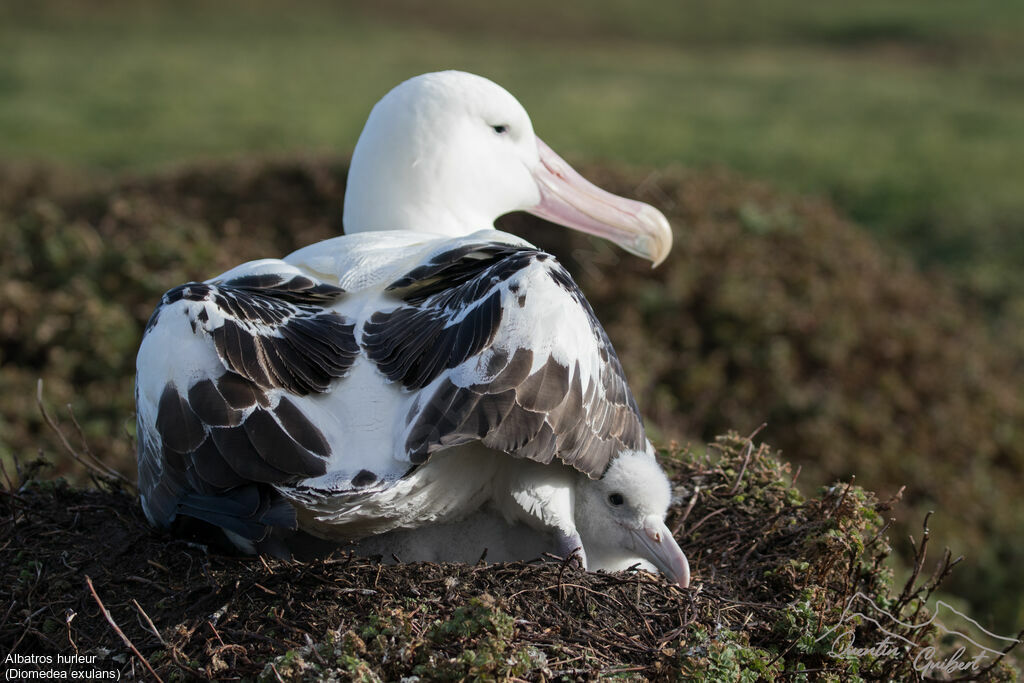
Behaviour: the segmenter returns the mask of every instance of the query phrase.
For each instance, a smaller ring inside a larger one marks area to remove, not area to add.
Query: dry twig
[[[125,644],[135,655],[146,668],[158,683],[162,683],[162,680],[152,667],[149,662],[139,651],[114,620],[111,614],[107,609],[97,593],[89,576],[85,576],[85,580],[91,593],[106,620]]]
[[[67,453],[77,462],[85,467],[88,471],[104,480],[116,480],[125,486],[134,493],[138,492],[137,485],[119,472],[103,463],[98,459],[86,448],[85,453],[88,458],[80,454],[73,448],[56,421],[48,412],[43,401],[43,381],[41,377],[37,382],[36,403],[45,422],[56,435]],[[84,442],[84,435],[72,413],[72,418]]]

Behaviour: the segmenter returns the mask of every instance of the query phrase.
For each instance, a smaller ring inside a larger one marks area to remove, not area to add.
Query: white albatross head
[[[689,584],[690,572],[688,561],[664,521],[671,501],[671,487],[668,479],[652,454],[636,451],[624,452],[614,459],[602,478],[597,480],[581,478],[576,488],[575,522],[591,569],[623,570],[640,559],[648,561],[664,574],[669,581],[686,588]]]
[[[396,86],[375,105],[357,142],[348,176],[343,219],[346,233],[382,230],[410,230],[459,237],[490,227],[499,216],[522,209],[550,221],[609,239],[630,252],[659,264],[671,249],[672,233],[666,217],[650,205],[613,195],[589,183],[535,135],[528,113],[509,92],[486,78],[458,71],[445,71],[417,76]]]

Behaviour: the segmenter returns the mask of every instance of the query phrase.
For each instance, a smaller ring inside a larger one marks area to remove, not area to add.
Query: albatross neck
[[[344,215],[344,233],[349,234],[364,232],[399,230],[417,232],[453,238],[462,237],[481,230],[494,229],[495,217],[487,216],[468,211],[458,211],[442,203],[426,203],[419,205],[395,201],[389,202],[356,202],[351,206],[347,200]]]

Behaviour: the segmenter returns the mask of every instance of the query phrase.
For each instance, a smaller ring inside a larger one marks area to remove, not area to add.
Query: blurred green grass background
[[[802,412],[824,411],[821,402],[851,403],[849,374],[863,377],[862,432],[844,440],[822,425],[818,452],[787,450],[786,456],[825,462],[832,473],[863,473],[862,484],[878,488],[914,480],[944,481],[970,469],[964,504],[965,538],[1011,537],[1024,526],[1011,492],[987,499],[984,491],[1019,488],[1019,449],[968,439],[990,430],[994,441],[1012,442],[1019,419],[999,433],[983,418],[958,431],[943,423],[926,452],[902,452],[928,419],[938,424],[980,405],[979,415],[1018,415],[991,405],[1020,401],[1013,378],[1024,374],[1024,71],[1024,4],[1017,0],[862,2],[597,0],[585,5],[525,1],[499,6],[444,0],[426,4],[405,0],[368,4],[264,0],[219,2],[15,0],[0,5],[0,162],[11,165],[39,163],[97,177],[152,176],[153,170],[256,157],[337,157],[349,153],[373,103],[399,80],[427,71],[452,67],[481,73],[508,87],[529,109],[539,134],[569,159],[658,169],[698,190],[708,167],[725,167],[784,191],[823,196],[885,245],[955,283],[965,309],[980,309],[994,332],[993,347],[973,343],[977,322],[957,308],[944,325],[921,324],[901,366],[898,350],[884,377],[854,364],[905,332],[883,327],[944,317],[952,299],[898,268],[868,267],[817,212],[808,224],[824,226],[829,239],[799,259],[772,242],[789,222],[772,214],[774,201],[731,179],[718,192],[739,194],[708,208],[704,220],[738,221],[749,234],[742,245],[729,241],[719,261],[707,255],[707,226],[687,252],[707,259],[677,275],[679,282],[704,271],[701,287],[685,295],[698,299],[724,281],[731,306],[710,305],[709,320],[736,324],[694,331],[758,361],[721,368],[704,400],[695,389],[715,363],[682,367],[691,342],[713,357],[720,350],[684,338],[663,363],[682,390],[645,402],[655,414],[698,415],[686,402],[705,401],[704,411],[722,415],[730,402],[760,418],[768,393],[785,393],[770,431],[806,445],[810,437],[783,422],[795,391],[776,375],[748,372],[780,337],[777,320],[755,335],[750,319],[782,315],[768,304],[774,287],[821,256],[821,269],[807,276],[808,293],[840,271],[837,288],[857,295],[856,273],[875,294],[838,316],[862,341],[844,356],[833,334],[806,339],[840,359],[809,375]],[[229,223],[157,211],[122,187],[112,196],[69,209],[65,205],[13,210],[0,230],[21,230],[7,253],[21,277],[37,272],[39,292],[57,291],[50,308],[61,321],[33,314],[31,300],[12,319],[12,340],[22,328],[40,332],[27,348],[0,348],[0,363],[19,378],[0,397],[12,414],[36,413],[25,391],[43,368],[63,379],[52,401],[75,401],[90,439],[127,461],[131,451],[119,428],[128,420],[130,351],[159,290],[189,277],[206,277],[243,256],[217,253]],[[1009,627],[1024,613],[1024,598],[992,594],[1019,585],[1019,544],[1003,541],[982,560],[985,572],[966,575],[981,603]],[[964,366],[964,382],[979,392],[949,399],[969,406],[957,413],[902,393],[900,373],[916,357],[919,385],[936,376],[935,392],[960,385],[948,378],[967,341],[980,357],[999,344],[1017,353],[984,369]],[[255,201],[262,188],[231,194],[248,172],[179,177],[149,190],[173,202],[190,194],[177,185],[209,184],[214,204]],[[907,424],[893,423],[892,443],[874,445],[880,403],[869,398],[875,390],[907,402]],[[654,283],[632,299],[656,331],[686,287],[660,292]],[[267,214],[322,214],[333,228],[340,208],[317,205],[269,208]],[[127,311],[112,295],[127,285],[140,310]],[[3,273],[0,294],[18,302],[21,289]],[[251,245],[252,257],[277,254],[282,242]],[[878,284],[886,280],[913,293],[907,303]],[[809,315],[826,321],[833,297],[825,297]],[[846,456],[859,446],[873,450],[881,463]],[[699,200],[677,200],[684,215]],[[790,365],[764,361],[782,376]],[[951,350],[919,353],[927,345]],[[972,334],[953,338],[964,324]]]
[[[114,170],[151,168],[169,163],[250,154],[351,149],[370,107],[390,86],[414,74],[448,67],[480,72],[505,85],[527,105],[542,136],[569,157],[647,164],[724,165],[794,190],[828,196],[857,220],[926,265],[942,265],[994,312],[1022,315],[1024,230],[1024,4],[1016,0],[927,0],[839,2],[696,0],[681,2],[606,0],[579,5],[525,0],[499,7],[449,0],[427,4],[406,0],[379,3],[191,2],[17,2],[0,5],[0,156],[50,160]]]

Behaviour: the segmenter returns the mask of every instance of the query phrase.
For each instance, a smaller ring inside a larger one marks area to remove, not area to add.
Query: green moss
[[[410,674],[432,680],[499,680],[545,670],[548,657],[534,645],[514,644],[514,619],[488,595],[469,598],[467,604],[455,608],[447,618],[434,620],[426,630],[421,625],[429,610],[386,609],[368,614],[358,631],[331,632],[319,643],[287,652],[273,660],[274,667],[267,666],[261,680],[274,680],[277,674],[288,680],[320,680],[333,675],[347,680],[378,681]],[[331,662],[327,668],[316,662]]]
[[[704,629],[697,627],[691,629],[686,641],[687,649],[683,652],[679,662],[679,674],[683,679],[700,683],[709,683],[726,680],[747,683],[773,679],[783,671],[782,662],[773,653],[751,646],[744,635],[725,629],[710,634]]]
[[[494,599],[486,594],[477,598],[471,598],[467,605],[458,607],[449,619],[436,622],[428,631],[425,637],[436,645],[446,649],[456,646],[464,649],[457,656],[446,661],[435,660],[421,663],[412,670],[419,675],[427,675],[444,680],[461,680],[465,678],[498,677],[514,675],[513,670],[532,665],[535,660],[529,652],[519,651],[518,656],[508,657],[514,633],[514,621],[511,615],[496,606]]]

